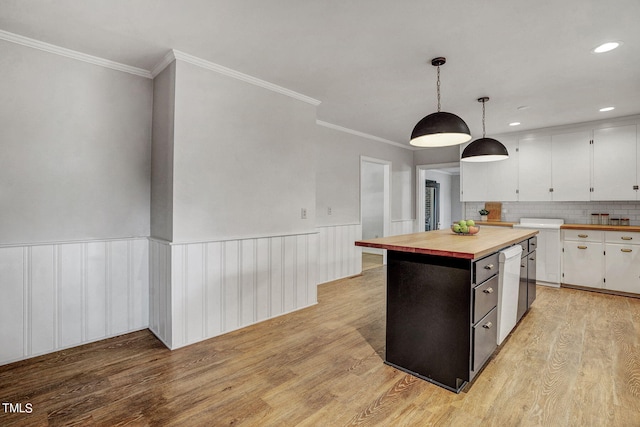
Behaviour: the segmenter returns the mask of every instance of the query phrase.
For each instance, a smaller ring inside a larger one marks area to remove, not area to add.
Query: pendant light
[[[461,118],[454,114],[440,111],[440,66],[446,64],[446,58],[442,57],[432,59],[431,64],[437,68],[437,102],[438,111],[428,115],[418,122],[412,131],[410,144],[419,147],[435,147],[450,146],[465,143],[471,139],[470,131],[467,125]]]
[[[489,101],[489,97],[480,97],[477,101],[482,103],[482,121],[483,135],[481,139],[478,139],[470,143],[463,151],[461,159],[462,161],[471,162],[487,162],[503,160],[509,157],[508,151],[504,145],[495,139],[485,137],[485,103]]]

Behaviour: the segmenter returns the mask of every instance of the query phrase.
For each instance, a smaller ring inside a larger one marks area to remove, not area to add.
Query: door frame
[[[460,167],[460,162],[451,162],[447,163],[443,163],[420,165],[416,165],[416,215],[417,225],[420,231],[424,231],[425,215],[424,209],[425,201],[425,197],[424,186],[426,178],[426,171],[455,167]],[[464,203],[463,205],[462,204],[464,210]]]
[[[360,190],[359,199],[360,221],[361,228],[363,224],[363,219],[362,198],[363,190],[362,167],[363,163],[372,163],[382,165],[384,169],[383,206],[383,238],[390,234],[390,222],[391,211],[390,207],[391,193],[391,168],[392,162],[386,160],[365,156],[360,156]],[[382,250],[383,258],[383,263],[386,264],[387,257],[386,250]]]

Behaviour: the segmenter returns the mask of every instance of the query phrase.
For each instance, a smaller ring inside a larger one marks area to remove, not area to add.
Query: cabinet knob
[[[489,323],[484,324],[482,327],[486,329],[490,329],[493,325],[492,322],[487,322]]]
[[[632,237],[628,236],[622,236],[621,239],[624,240],[632,240]]]
[[[483,293],[490,294],[494,292],[493,288],[490,287],[482,291],[485,292]]]
[[[628,249],[624,248],[619,250],[621,250],[621,252],[629,253],[632,252],[632,249]]]
[[[582,238],[586,238],[589,236],[586,234],[579,234],[578,237]]]
[[[577,246],[578,249],[587,249],[587,246],[579,246],[581,245]]]
[[[494,268],[494,265],[493,264],[489,264],[483,267],[486,268],[484,269],[490,270]]]

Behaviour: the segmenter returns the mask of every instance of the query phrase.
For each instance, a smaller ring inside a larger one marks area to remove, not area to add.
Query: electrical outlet
[[[307,209],[305,208],[301,208],[301,219],[307,219]]]
[[[330,207],[327,208],[327,213],[328,215],[332,215],[332,208]]]

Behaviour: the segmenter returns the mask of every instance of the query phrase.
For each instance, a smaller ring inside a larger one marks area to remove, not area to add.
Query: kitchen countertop
[[[604,225],[580,224],[564,224],[559,227],[562,229],[587,230],[617,231],[640,232],[640,226],[626,226]]]
[[[513,227],[516,223],[512,222],[496,221],[475,221],[476,225],[494,226],[509,227]]]
[[[402,252],[407,252],[467,259],[477,259],[495,252],[505,247],[522,241],[537,234],[536,230],[502,227],[498,228],[481,228],[479,233],[475,235],[457,235],[448,229],[379,238],[359,241],[355,242],[356,246],[384,249]]]
[[[623,226],[609,225],[577,224],[573,224],[565,223],[560,226],[561,229],[588,230],[615,231],[640,232],[640,226]],[[516,223],[512,222],[496,221],[474,221],[478,225],[508,227],[513,227]]]

